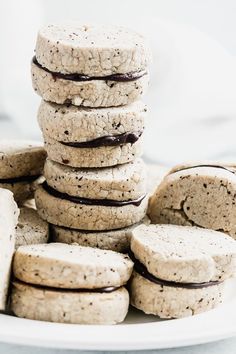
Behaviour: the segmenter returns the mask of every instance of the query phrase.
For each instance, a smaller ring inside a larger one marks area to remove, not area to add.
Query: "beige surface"
[[[123,321],[128,311],[129,297],[127,290],[123,287],[111,293],[99,293],[72,291],[68,291],[39,288],[15,281],[14,280],[11,298],[11,310],[19,317],[21,317],[35,320],[55,322],[79,324],[115,324]]]

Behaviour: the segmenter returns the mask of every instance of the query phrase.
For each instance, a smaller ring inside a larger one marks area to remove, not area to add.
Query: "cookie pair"
[[[112,26],[84,25],[76,23],[65,25],[48,25],[39,31],[36,45],[35,56],[32,61],[32,77],[34,90],[46,101],[62,104],[70,104],[87,107],[110,107],[126,105],[133,102],[143,95],[147,87],[149,78],[147,68],[150,58],[149,50],[142,36],[132,31],[120,27]]]
[[[133,231],[133,235],[131,239],[131,257],[134,262],[134,271],[130,282],[131,304],[147,314],[152,314],[157,315],[161,318],[179,318],[194,315],[214,308],[224,301],[226,295],[227,284],[226,280],[236,275],[236,245],[234,240],[223,233],[201,228],[184,226],[170,225],[150,225],[148,226],[139,226]]]
[[[15,278],[12,285],[11,304],[11,310],[19,317],[54,322],[88,324],[115,324],[123,321],[127,313],[129,304],[129,294],[124,286],[129,279],[133,268],[133,263],[128,256],[111,251],[105,251],[93,248],[74,245],[57,244],[49,244],[19,247],[15,254],[13,264],[13,271]]]
[[[2,140],[0,143],[0,188],[8,189],[13,192],[15,201],[20,204],[21,204],[28,199],[32,198],[39,178],[42,175],[44,163],[46,158],[46,153],[41,143],[31,141],[19,140],[11,140],[10,142],[6,140]]]
[[[236,171],[235,166],[226,165],[218,163],[207,163],[188,164],[174,167],[160,184],[151,198],[149,208],[149,215],[153,223],[188,225],[198,226],[215,230],[223,231],[236,239],[236,206],[235,202],[236,190]]]
[[[76,242],[82,245],[98,246],[105,249],[121,250],[125,251],[129,245],[130,235],[133,225],[140,222],[145,216],[147,207],[148,199],[146,195],[146,176],[144,163],[140,158],[128,164],[120,165],[115,168],[91,169],[78,169],[65,166],[47,159],[45,164],[44,173],[46,181],[36,190],[35,197],[39,215],[51,224],[52,236],[55,241],[66,242]]]

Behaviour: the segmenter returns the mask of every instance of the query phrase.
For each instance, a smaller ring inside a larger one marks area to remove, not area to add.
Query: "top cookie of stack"
[[[117,26],[91,26],[72,24],[70,25],[48,25],[40,30],[37,39],[35,56],[32,61],[32,76],[34,89],[44,100],[60,104],[71,103],[78,106],[97,107],[106,107],[126,105],[140,98],[148,86],[148,77],[147,68],[150,55],[143,37],[135,32]]]

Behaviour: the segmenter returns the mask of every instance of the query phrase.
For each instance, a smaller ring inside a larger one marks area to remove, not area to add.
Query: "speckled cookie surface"
[[[99,138],[109,136],[115,136],[126,133],[140,132],[144,130],[144,124],[147,114],[147,106],[141,101],[137,101],[132,104],[126,106],[107,108],[94,109],[78,107],[71,105],[60,105],[49,102],[42,101],[39,108],[38,115],[38,122],[43,133],[58,141],[69,142],[81,142],[90,141]]]
[[[125,105],[129,104],[142,97],[146,92],[149,82],[149,77],[148,73],[136,80],[123,82],[119,81],[98,80],[80,81],[66,80],[62,78],[58,78],[55,80],[53,75],[32,63],[31,68],[32,83],[35,91],[38,94],[45,100],[59,104],[72,104],[76,106],[93,107],[93,108],[100,107],[108,107]]]
[[[114,168],[92,169],[77,169],[62,165],[47,159],[44,169],[44,175],[49,185],[60,192],[69,194],[69,195],[95,199],[130,200],[136,199],[145,194],[146,194],[146,170],[145,165],[141,159],[137,159],[129,164],[120,165]]]
[[[118,73],[126,73],[138,71],[145,69],[148,64],[150,54],[147,45],[143,36],[131,30],[122,27],[84,24],[78,22],[69,24],[52,24],[44,27],[39,30],[36,46],[36,58],[41,65],[54,72],[69,73],[77,73],[92,76],[103,76]]]
[[[64,323],[83,324],[115,324],[123,321],[128,311],[129,301],[129,295],[127,290],[123,287],[110,293],[85,292],[56,290],[47,288],[47,289],[33,286],[16,281],[13,282],[11,301],[11,310],[19,317],[35,320]]]
[[[0,310],[5,310],[8,290],[11,270],[12,257],[14,252],[15,242],[15,228],[17,223],[19,212],[18,208],[13,198],[13,195],[10,191],[0,188]]]
[[[128,256],[116,252],[88,247],[84,247],[77,245],[72,245],[57,243],[51,243],[49,244],[41,244],[29,246],[23,246],[18,249],[15,254],[13,264],[13,272],[16,278],[27,283],[67,289],[93,289],[113,286],[118,287],[124,285],[129,280],[133,267],[133,263]]]
[[[59,242],[71,244],[72,243],[76,243],[82,246],[86,246],[95,247],[102,249],[106,249],[111,250],[118,252],[127,252],[130,245],[130,241],[133,229],[142,223],[148,224],[151,222],[146,216],[141,222],[128,227],[116,230],[102,231],[99,232],[95,231],[91,232],[87,231],[72,229],[51,225],[52,240],[55,242]]]
[[[133,306],[141,310],[147,314],[152,314],[157,315],[161,318],[180,318],[195,315],[212,309],[219,305],[224,299],[225,292],[224,290],[225,284],[221,283],[213,286],[197,289],[190,289],[169,287],[156,284],[146,279],[134,271],[130,284],[131,302]]]
[[[41,174],[43,169],[44,162],[46,158],[46,153],[44,149],[42,144],[37,142],[24,140],[0,140],[0,179],[7,179],[11,178],[32,176]]]
[[[34,181],[25,181],[13,183],[0,183],[0,188],[8,189],[9,190],[13,193],[15,201],[20,205],[21,205],[27,200],[33,198],[35,190],[36,190],[38,183],[43,179],[39,178]]]
[[[20,213],[18,222],[16,230],[16,242],[15,246],[16,250],[19,246],[34,244],[47,243],[48,239],[49,233],[48,223],[40,218],[36,210],[31,208],[25,207],[20,208]]]
[[[106,146],[94,148],[80,148],[63,145],[63,144],[45,135],[44,136],[45,146],[49,159],[72,167],[90,168],[93,167],[106,167],[113,166],[130,162],[142,154],[142,135],[134,144],[130,144],[130,143],[118,146]]]
[[[213,281],[223,280],[236,275],[236,246],[235,241],[227,235],[216,231],[193,227],[172,225],[155,225],[151,224],[147,226],[142,225],[134,229],[131,241],[131,248],[136,257],[141,263],[145,265],[150,273],[158,278],[181,283],[199,283]]]
[[[45,220],[55,225],[84,230],[108,230],[126,227],[136,223],[143,219],[146,213],[148,197],[145,197],[138,206],[131,204],[120,206],[116,206],[92,205],[76,203],[71,201],[55,197],[47,192],[41,185],[36,191],[35,196],[36,205],[40,216]]]
[[[211,229],[223,231],[227,233],[234,238],[236,238],[236,206],[235,202],[236,186],[236,170],[230,167],[230,169],[219,167],[214,167],[209,165],[190,168],[186,168],[170,174],[166,176],[153,195],[151,199],[148,212],[153,223],[178,223],[184,225],[189,224]]]

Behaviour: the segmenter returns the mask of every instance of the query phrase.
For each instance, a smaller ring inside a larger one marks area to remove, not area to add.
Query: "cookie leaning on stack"
[[[89,324],[112,324],[122,322],[127,314],[129,303],[129,295],[124,286],[129,279],[133,268],[133,263],[128,256],[119,253],[81,246],[54,243],[49,244],[19,247],[15,254],[13,265],[13,271],[16,278],[13,282],[13,288],[11,298],[11,309],[17,316],[31,319],[55,322]]]
[[[175,167],[169,173],[158,187],[151,199],[148,213],[153,223],[169,223],[181,225],[194,225],[216,230],[224,231],[234,238],[236,238],[236,206],[235,202],[236,188],[236,169],[230,166],[219,164],[200,163],[198,164],[189,164]]]

